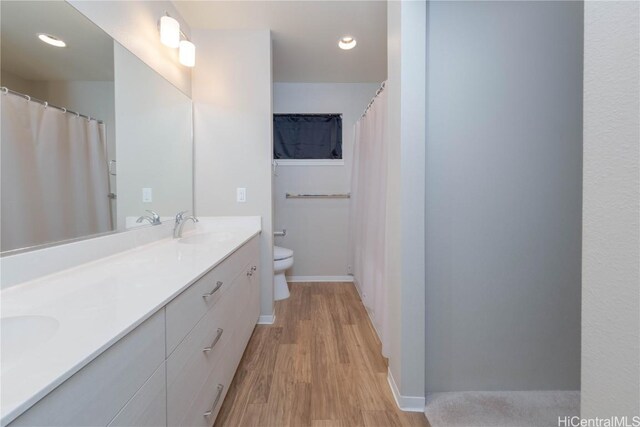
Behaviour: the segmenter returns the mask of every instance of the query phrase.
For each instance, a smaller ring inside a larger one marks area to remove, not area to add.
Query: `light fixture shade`
[[[162,16],[160,20],[160,38],[162,43],[167,46],[173,48],[179,47],[180,41],[180,25],[178,21],[171,17],[167,16]]]
[[[180,63],[188,67],[194,67],[195,63],[195,45],[191,42],[187,40],[182,40],[179,44],[179,59]]]

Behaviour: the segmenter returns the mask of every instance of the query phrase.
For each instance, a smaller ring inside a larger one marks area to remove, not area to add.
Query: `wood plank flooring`
[[[397,408],[387,382],[387,362],[381,355],[379,342],[353,283],[291,283],[291,298],[276,303],[276,323],[272,325],[258,325],[250,340],[216,421],[216,426],[293,426],[297,427],[360,426],[429,426],[424,414],[403,412]]]

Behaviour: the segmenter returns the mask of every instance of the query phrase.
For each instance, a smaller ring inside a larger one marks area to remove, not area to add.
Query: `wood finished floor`
[[[290,299],[275,302],[276,322],[272,325],[258,325],[253,333],[216,421],[216,426],[305,426],[314,427],[337,426],[429,426],[424,414],[402,412],[397,408],[387,382],[387,364],[380,351],[380,344],[353,283],[292,283]]]

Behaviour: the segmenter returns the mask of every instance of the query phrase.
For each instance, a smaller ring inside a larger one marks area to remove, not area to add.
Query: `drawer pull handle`
[[[251,269],[252,272],[255,272],[257,270],[257,266],[252,266]]]
[[[222,328],[218,328],[217,330],[217,334],[215,338],[209,347],[207,347],[203,348],[203,352],[206,352],[211,351],[220,339],[223,333],[223,329]]]
[[[205,417],[210,417],[213,413],[221,397],[224,387],[222,384],[218,384],[217,388],[218,390],[216,397],[212,405],[210,410],[205,412],[203,415]]]
[[[202,297],[206,299],[206,298],[211,297],[214,293],[220,289],[223,284],[223,282],[221,281],[217,281],[215,288],[210,292],[202,295]]]
[[[253,272],[249,270],[246,272],[246,274],[249,278],[250,277],[253,275]]]

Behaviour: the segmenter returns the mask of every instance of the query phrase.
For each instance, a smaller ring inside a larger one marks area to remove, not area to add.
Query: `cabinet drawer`
[[[203,383],[198,391],[191,390],[192,395],[187,401],[183,403],[181,413],[174,412],[174,416],[168,416],[168,426],[212,426],[216,418],[254,328],[259,314],[259,283],[258,276],[255,272],[252,276],[242,275],[237,278],[233,285],[234,292],[233,297],[237,299],[233,309],[236,314],[233,321],[233,334],[220,349],[220,353],[208,375],[202,375]],[[171,406],[175,404],[169,397],[168,412],[172,413]],[[227,304],[226,295],[220,304]],[[177,395],[182,392],[177,389],[173,391]],[[250,263],[247,269],[254,265]]]
[[[226,293],[233,280],[252,259],[257,259],[259,252],[259,237],[256,236],[237,250],[216,267],[179,295],[166,306],[167,325],[166,356],[170,355],[180,342],[210,308],[217,304],[218,300]],[[215,290],[209,297],[202,297],[210,293]]]
[[[151,377],[109,424],[109,427],[125,427],[129,426],[144,427],[158,427],[166,425],[166,367],[164,361],[161,365]]]
[[[224,349],[221,359],[216,364],[207,377],[203,385],[178,423],[174,424],[169,420],[169,426],[197,426],[208,427],[212,426],[223,402],[235,372],[236,364],[232,357],[233,351],[228,351],[231,347]]]
[[[50,393],[9,425],[13,427],[20,426],[105,426],[110,422],[164,361],[164,333],[164,310],[161,310],[119,341]]]
[[[247,263],[242,274],[238,275],[228,290],[221,298],[218,304],[207,312],[204,316],[170,356],[167,361],[167,396],[168,400],[167,417],[169,425],[178,425],[206,380],[208,375],[220,361],[223,353],[228,352],[227,348],[236,346],[235,330],[241,328],[240,315],[245,311],[246,301],[245,289],[249,279],[246,273],[251,267]]]

